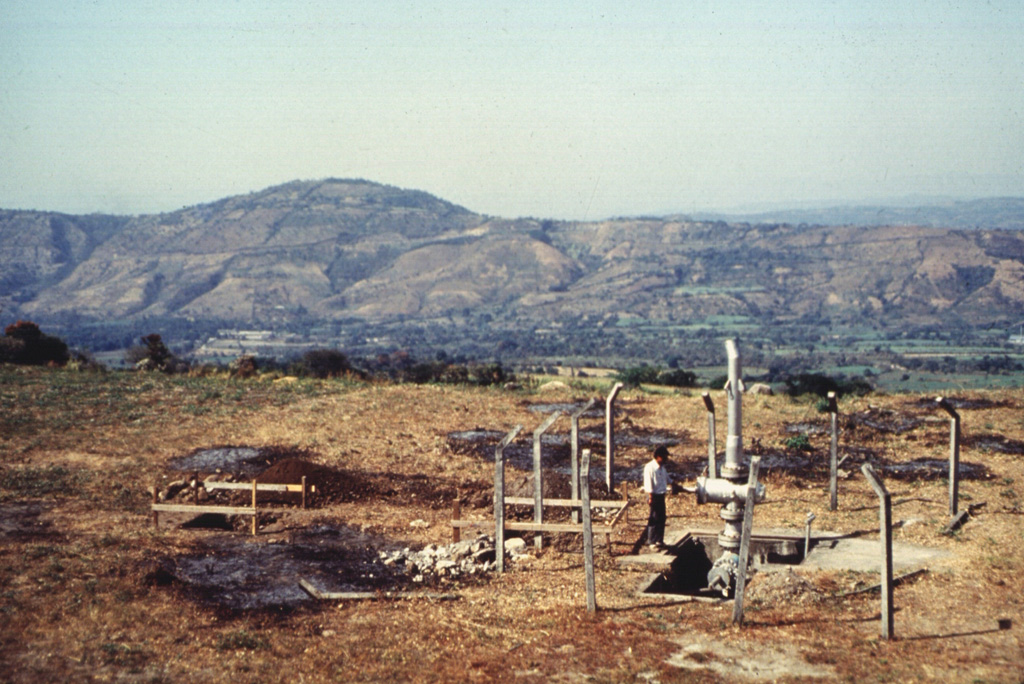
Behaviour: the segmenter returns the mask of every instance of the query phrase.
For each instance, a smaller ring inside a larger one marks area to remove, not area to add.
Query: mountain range
[[[327,180],[294,182],[169,213],[142,216],[70,215],[40,211],[0,210],[0,300],[5,318],[107,322],[160,318],[218,321],[237,326],[264,327],[330,322],[356,322],[363,325],[445,325],[457,336],[481,325],[530,332],[552,328],[591,329],[640,322],[670,327],[717,320],[743,319],[761,325],[865,326],[890,328],[1007,326],[1024,319],[1024,222],[1024,200],[1008,198],[913,209],[867,210],[885,221],[870,221],[851,211],[850,222],[822,220],[822,215],[792,214],[788,223],[767,215],[751,220],[702,220],[680,215],[581,222],[487,217],[425,193],[361,180]]]

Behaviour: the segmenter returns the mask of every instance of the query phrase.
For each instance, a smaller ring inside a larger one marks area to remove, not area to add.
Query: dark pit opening
[[[646,594],[664,594],[721,598],[721,592],[709,589],[707,585],[707,575],[714,563],[723,553],[716,536],[695,536],[687,535],[683,540],[668,548],[665,553],[674,557],[668,570],[661,573],[642,591]],[[755,538],[751,539],[750,559],[751,567],[768,569],[772,566],[789,566],[801,564],[805,556],[803,539],[780,538]]]

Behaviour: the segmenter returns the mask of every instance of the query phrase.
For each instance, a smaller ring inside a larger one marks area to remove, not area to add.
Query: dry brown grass
[[[1024,574],[1024,456],[965,446],[961,459],[988,467],[992,478],[961,482],[962,506],[984,504],[963,530],[949,537],[939,533],[947,521],[944,480],[887,480],[895,498],[896,540],[948,549],[953,557],[896,591],[895,641],[880,641],[877,595],[836,596],[865,578],[837,572],[808,576],[824,600],[749,606],[743,629],[730,626],[731,604],[668,603],[635,595],[642,575],[621,568],[602,548],[597,553],[598,614],[585,613],[582,556],[570,545],[549,546],[532,560],[486,582],[455,586],[461,599],[358,602],[254,613],[229,613],[178,588],[153,583],[153,559],[196,552],[222,532],[152,529],[146,487],[169,476],[167,461],[197,448],[228,444],[309,449],[321,464],[362,472],[388,471],[396,479],[422,475],[427,482],[479,492],[491,485],[493,464],[448,448],[447,433],[477,428],[504,431],[521,422],[525,436],[546,417],[526,409],[529,403],[583,398],[486,389],[149,376],[111,373],[103,376],[0,367],[0,679],[13,682],[76,681],[733,681],[740,671],[711,669],[731,647],[762,655],[791,650],[787,679],[796,681],[823,672],[846,681],[1020,681],[1024,663],[1024,609],[1018,582]],[[824,468],[797,473],[767,472],[770,502],[756,510],[756,527],[799,527],[808,511],[816,512],[815,528],[843,532],[877,530],[877,499],[859,473],[840,483],[840,511],[830,514]],[[291,514],[292,527],[331,519],[407,545],[449,541],[449,509],[433,501],[388,497]],[[947,456],[948,424],[908,395],[853,399],[840,405],[845,416],[868,410],[869,404],[927,418],[918,427],[896,435],[848,425],[843,436],[889,463]],[[623,423],[633,430],[666,430],[682,440],[672,451],[675,468],[693,472],[705,458],[705,414],[699,396],[620,394]],[[812,403],[780,397],[748,397],[744,406],[744,440],[757,438],[765,451],[780,451],[788,423],[825,423]],[[1024,443],[1021,391],[992,391],[967,394],[988,407],[963,410],[965,438],[989,433]],[[670,526],[718,526],[717,510],[678,495],[669,500]],[[636,511],[615,539],[614,553],[626,552],[643,530]],[[626,469],[648,459],[648,448],[623,447],[617,462]],[[686,658],[699,669],[684,669],[668,661],[687,644],[700,646]],[[810,435],[816,464],[826,458],[827,436]],[[468,508],[464,516],[487,517],[487,508]],[[996,630],[996,618],[1012,619],[1012,629]],[[267,543],[274,535],[264,533],[251,543]],[[414,519],[430,522],[427,528],[409,526]],[[567,419],[554,428],[567,433]]]

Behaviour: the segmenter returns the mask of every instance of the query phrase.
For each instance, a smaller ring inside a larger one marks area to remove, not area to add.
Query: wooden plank
[[[321,600],[367,600],[424,598],[438,600],[455,600],[460,598],[459,594],[447,593],[419,592],[372,592],[364,591],[330,592],[320,590],[305,579],[301,578],[297,581],[301,588],[314,598]]]
[[[259,483],[257,483],[257,490],[261,492],[294,492],[299,493],[304,490],[301,484]],[[243,490],[251,491],[252,487],[252,482],[215,482],[204,482],[203,485],[208,491],[217,489],[232,490]]]
[[[230,515],[255,515],[256,511],[251,507],[219,506],[210,505],[180,504],[151,504],[152,512],[173,512],[203,514],[206,513]]]
[[[510,531],[544,532],[557,533],[583,533],[582,525],[578,524],[564,523],[505,522],[504,529]],[[460,520],[453,520],[449,523],[454,527],[465,529],[471,529],[476,528],[489,530],[494,529],[494,523],[490,521]],[[594,534],[612,535],[615,531],[607,525],[601,525],[594,528]]]
[[[581,507],[583,503],[582,499],[542,499],[543,506],[560,507]],[[621,500],[591,500],[590,504],[592,508],[622,508],[629,504]],[[534,505],[534,499],[530,497],[505,497],[505,503],[508,505]]]

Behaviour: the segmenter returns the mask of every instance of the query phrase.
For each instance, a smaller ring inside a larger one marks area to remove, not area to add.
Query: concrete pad
[[[844,539],[820,540],[812,536],[811,552],[798,567],[804,569],[837,570],[848,570],[860,572],[880,572],[882,560],[881,540],[875,539],[849,538]],[[928,567],[936,562],[953,555],[947,551],[902,543],[893,541],[893,572],[898,573]]]

